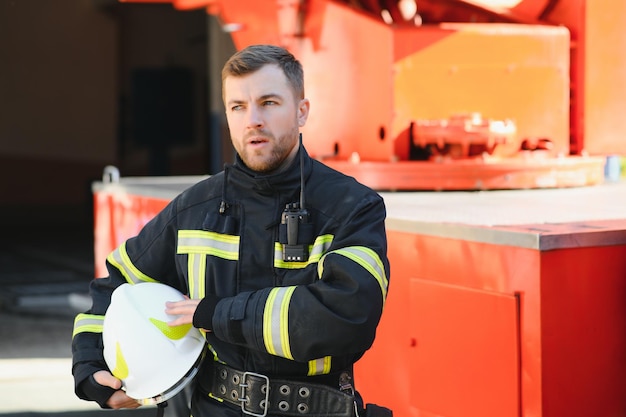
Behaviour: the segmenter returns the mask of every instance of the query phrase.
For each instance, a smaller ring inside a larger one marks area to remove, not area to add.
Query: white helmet
[[[184,299],[184,295],[172,287],[158,283],[141,283],[136,285],[122,284],[113,292],[110,305],[105,315],[103,328],[104,358],[113,375],[121,380],[127,395],[144,405],[159,404],[171,398],[183,389],[194,378],[204,353],[205,340],[201,332],[190,324],[171,327],[166,323],[177,318],[165,313],[165,302],[170,301],[179,301]]]

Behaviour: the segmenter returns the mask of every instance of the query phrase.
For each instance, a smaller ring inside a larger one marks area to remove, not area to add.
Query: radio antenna
[[[309,254],[309,242],[312,242],[313,225],[310,222],[310,217],[308,212],[305,207],[305,200],[304,151],[302,136],[300,132],[299,139],[300,165],[301,182],[300,197],[300,202],[287,203],[284,211],[281,216],[280,231],[280,242],[283,247],[283,260],[287,262],[307,262]]]
[[[305,208],[305,196],[304,189],[305,185],[304,172],[304,150],[302,137],[302,133],[299,134],[300,158],[301,181],[300,200],[300,208],[304,210]]]

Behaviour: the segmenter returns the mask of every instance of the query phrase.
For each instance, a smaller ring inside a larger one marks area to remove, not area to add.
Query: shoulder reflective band
[[[103,329],[104,315],[95,315],[80,313],[75,317],[73,332],[72,337],[76,336],[77,334],[85,332],[96,333],[102,333]]]
[[[377,254],[370,248],[358,246],[348,247],[329,252],[347,257],[360,265],[368,271],[378,282],[381,289],[384,304],[386,300],[388,285],[388,280],[382,262]],[[323,262],[318,264],[318,273],[321,278],[323,269]]]
[[[157,282],[154,279],[142,273],[131,261],[126,251],[126,242],[125,242],[107,256],[107,261],[118,269],[130,284],[135,284],[141,282]]]
[[[276,287],[271,290],[266,301],[263,317],[263,336],[265,345],[267,352],[273,355],[282,357],[294,360],[290,348],[288,329],[288,313],[289,305],[292,295],[296,288],[294,285],[289,287]]]
[[[307,265],[319,262],[324,253],[328,250],[334,238],[334,235],[321,235],[316,238],[314,244],[309,246],[309,258],[307,262],[285,262],[283,256],[283,245],[279,242],[275,242],[274,253],[274,268],[293,269],[298,269],[305,268]]]
[[[331,367],[331,356],[326,356],[326,357],[309,361],[309,367],[308,376],[310,376],[330,373]]]
[[[240,236],[221,234],[214,232],[198,230],[179,230],[178,235],[178,241],[177,254],[188,254],[193,253],[210,255],[228,260],[238,260]]]

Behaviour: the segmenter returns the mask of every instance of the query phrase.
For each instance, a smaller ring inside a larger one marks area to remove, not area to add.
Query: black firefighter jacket
[[[76,386],[95,371],[106,368],[102,353],[101,329],[92,324],[104,316],[113,290],[121,284],[155,280],[169,285],[198,300],[210,294],[220,297],[211,320],[213,330],[205,335],[215,358],[237,369],[271,375],[290,376],[320,375],[349,369],[373,343],[387,294],[389,274],[386,237],[384,224],[386,213],[383,199],[374,191],[314,160],[304,152],[305,206],[309,213],[311,226],[302,228],[307,236],[310,249],[307,262],[283,261],[281,239],[281,215],[287,204],[299,201],[301,171],[299,155],[288,170],[274,175],[261,175],[247,169],[239,159],[225,170],[194,185],[175,198],[133,238],[128,240],[107,257],[108,277],[93,280],[91,284],[93,303],[91,310],[76,317],[73,341],[73,370]]]

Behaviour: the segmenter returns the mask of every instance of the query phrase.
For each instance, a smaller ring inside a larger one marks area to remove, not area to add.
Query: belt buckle
[[[239,400],[241,403],[241,408],[243,413],[249,415],[257,417],[266,417],[268,412],[269,404],[269,394],[270,382],[268,377],[264,375],[252,372],[245,371],[243,374],[241,383],[239,385],[241,389]],[[266,385],[265,395],[265,399],[263,403],[263,413],[261,414],[256,413],[246,410],[245,406],[248,401],[245,392],[248,385],[246,382],[248,376],[254,376],[260,378],[264,380]]]

